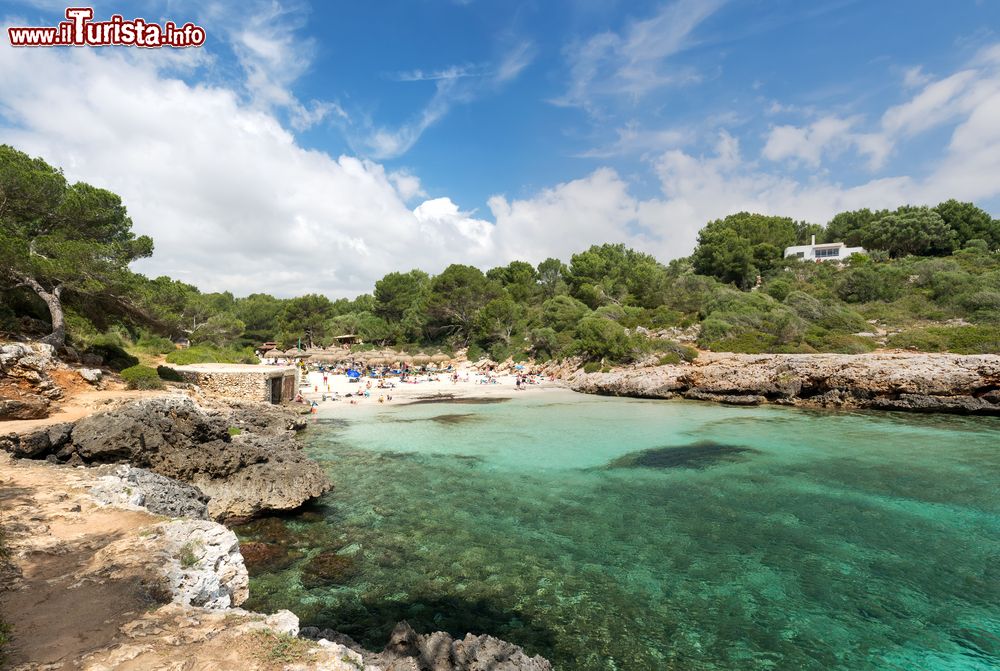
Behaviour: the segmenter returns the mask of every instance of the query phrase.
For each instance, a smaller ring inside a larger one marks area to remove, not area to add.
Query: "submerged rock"
[[[463,639],[457,640],[445,632],[436,632],[429,634],[418,634],[406,621],[397,624],[390,636],[390,640],[380,654],[363,654],[365,664],[375,665],[389,671],[552,671],[551,663],[539,656],[530,657],[519,646],[487,635],[467,634]]]
[[[610,462],[606,468],[647,468],[660,469],[683,468],[704,469],[717,464],[741,461],[745,455],[760,453],[751,448],[706,441],[701,441],[690,445],[658,447],[624,455]]]
[[[343,584],[356,573],[356,565],[354,560],[350,557],[331,552],[325,552],[317,555],[307,561],[303,567],[301,580],[304,587],[308,589]]]
[[[248,541],[240,543],[240,550],[246,565],[251,576],[283,570],[291,566],[302,554],[290,551],[285,547],[274,544],[256,541]]]

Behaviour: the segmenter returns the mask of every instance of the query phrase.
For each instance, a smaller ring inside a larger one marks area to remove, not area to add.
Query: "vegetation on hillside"
[[[551,258],[534,265],[519,260],[486,271],[456,263],[434,277],[418,269],[390,273],[375,283],[372,293],[349,299],[312,294],[283,300],[266,294],[201,293],[196,287],[165,277],[150,279],[127,270],[127,262],[151,252],[152,241],[134,237],[123,205],[115,194],[80,184],[68,186],[58,170],[7,147],[0,147],[0,202],[10,203],[0,210],[0,330],[41,335],[60,328],[48,296],[57,293],[70,341],[80,350],[98,352],[124,369],[139,363],[128,351],[144,357],[166,356],[168,363],[253,361],[251,346],[274,340],[282,347],[330,345],[336,335],[355,334],[367,343],[407,349],[468,347],[470,358],[547,359],[574,356],[603,364],[627,362],[651,355],[664,362],[689,359],[691,351],[655,334],[668,328],[667,337],[697,325],[699,347],[740,352],[865,352],[880,343],[933,351],[1000,352],[1000,223],[975,205],[950,200],[933,207],[903,205],[894,211],[865,209],[837,214],[825,225],[760,214],[738,213],[706,224],[692,256],[665,264],[620,244],[596,245],[564,261]],[[818,241],[840,241],[869,250],[842,263],[814,263],[782,258],[785,246],[807,243],[814,234]],[[176,351],[170,338],[189,338],[192,348]],[[24,278],[34,278],[47,293],[41,293]]]

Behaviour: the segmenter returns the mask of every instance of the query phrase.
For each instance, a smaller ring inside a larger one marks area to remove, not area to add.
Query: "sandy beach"
[[[383,381],[369,377],[363,377],[353,381],[347,375],[310,371],[304,376],[301,393],[305,403],[316,402],[318,411],[381,405],[398,405],[439,398],[511,397],[565,388],[563,383],[539,376],[528,376],[533,382],[524,384],[518,392],[515,374],[502,374],[486,376],[467,363],[456,370],[410,376],[407,382],[401,382],[398,377],[388,377]],[[454,372],[458,372],[458,381],[453,379]]]

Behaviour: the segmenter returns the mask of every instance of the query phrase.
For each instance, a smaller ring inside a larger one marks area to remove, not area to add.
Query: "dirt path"
[[[11,589],[0,594],[0,609],[12,630],[12,644],[8,654],[11,667],[30,662],[60,669],[88,652],[107,646],[117,636],[119,627],[170,599],[162,589],[135,576],[113,576],[90,570],[96,553],[138,528],[160,520],[146,513],[98,507],[86,493],[85,485],[93,476],[80,477],[73,469],[16,461],[3,454],[0,458],[0,518],[16,571]]]
[[[122,389],[78,391],[68,395],[59,404],[58,408],[48,417],[40,419],[0,421],[0,434],[30,432],[40,428],[64,422],[72,422],[94,413],[117,401],[173,395],[177,392],[161,391],[136,391]]]

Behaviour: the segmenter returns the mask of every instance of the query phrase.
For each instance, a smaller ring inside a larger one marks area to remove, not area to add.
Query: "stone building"
[[[244,364],[192,364],[174,367],[186,382],[196,384],[207,394],[220,397],[244,400],[278,403],[292,400],[297,394],[299,374],[295,366],[271,366]]]

